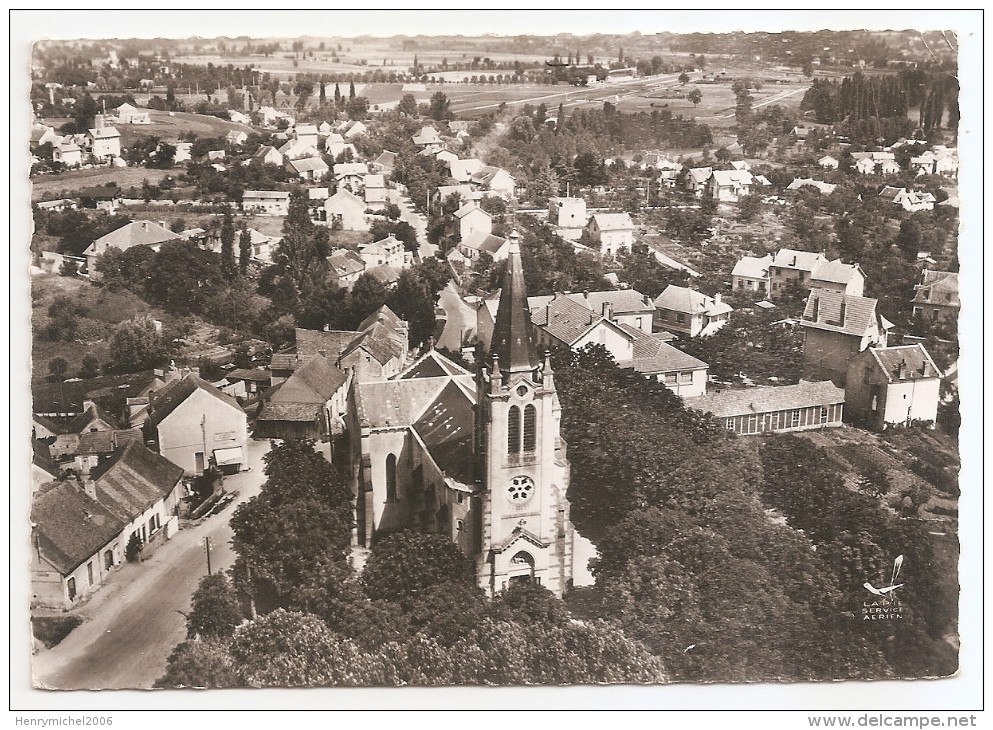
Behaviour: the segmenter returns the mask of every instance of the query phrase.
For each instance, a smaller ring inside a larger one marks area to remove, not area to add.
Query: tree
[[[762,206],[760,195],[755,194],[750,194],[742,197],[739,202],[738,207],[738,217],[740,221],[747,222],[752,220],[761,212]]]
[[[330,252],[327,243],[327,231],[319,232],[310,217],[308,200],[305,193],[296,191],[291,194],[288,213],[283,224],[283,237],[279,245],[276,256],[276,266],[289,277],[298,292],[303,288],[306,280],[320,274],[322,262]]]
[[[414,532],[406,530],[382,537],[373,544],[372,552],[362,574],[362,583],[369,598],[397,601],[406,606],[421,596],[431,587],[450,583],[470,584],[474,577],[473,567],[458,547],[446,535]]]
[[[322,610],[329,599],[329,586],[342,579],[348,570],[347,561],[353,519],[351,490],[343,476],[306,440],[288,440],[272,448],[265,458],[266,480],[259,495],[238,507],[231,519],[234,549],[238,556],[232,573],[240,594],[254,596],[260,611],[281,607],[293,610]]]
[[[237,597],[227,578],[221,572],[203,577],[192,597],[192,608],[187,617],[187,637],[190,639],[210,637],[223,638],[232,636],[235,629],[243,619]]]
[[[430,112],[430,116],[435,120],[439,121],[449,119],[451,115],[449,109],[450,102],[444,92],[438,91],[432,95],[429,106]]]
[[[681,85],[685,86],[685,84],[691,79],[687,73],[683,72],[678,76],[678,80]]]
[[[232,658],[226,641],[219,639],[188,641],[178,644],[168,659],[166,674],[155,682],[155,687],[174,689],[179,688],[222,688],[243,686],[238,674],[237,668]]]
[[[57,357],[50,360],[48,364],[49,373],[50,373],[55,381],[62,382],[65,378],[65,376],[68,371],[68,363],[63,357]]]
[[[75,337],[81,318],[85,316],[87,312],[86,308],[80,303],[61,293],[55,297],[48,309],[49,321],[45,328],[47,337],[52,340],[60,341],[72,341]]]
[[[251,231],[246,226],[242,228],[239,238],[239,269],[242,276],[247,275],[248,270],[252,254]]]
[[[96,358],[91,355],[85,355],[82,360],[82,365],[78,376],[83,379],[87,379],[97,377],[100,371],[99,362]]]
[[[110,356],[119,372],[134,372],[159,366],[165,362],[168,352],[154,321],[147,315],[122,322],[116,327],[109,343]]]
[[[221,244],[220,261],[221,270],[226,279],[230,281],[237,276],[238,268],[235,258],[234,249],[235,232],[233,220],[230,207],[226,207],[224,214],[220,235]]]
[[[416,99],[413,94],[403,94],[397,108],[400,113],[412,117],[417,116],[418,105]]]

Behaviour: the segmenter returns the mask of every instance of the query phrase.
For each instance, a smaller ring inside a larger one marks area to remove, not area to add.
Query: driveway
[[[209,538],[212,573],[228,569],[234,562],[229,521],[236,507],[258,493],[264,480],[262,456],[269,450],[269,441],[249,441],[247,449],[250,470],[225,477],[224,489],[239,494],[223,511],[194,526],[181,530],[142,564],[124,564],[85,604],[74,611],[85,621],[50,651],[39,643],[40,650],[31,660],[34,687],[52,689],[113,689],[150,688],[165,672],[168,657],[175,645],[185,640],[185,613],[189,611],[191,598],[207,568],[204,538]]]
[[[451,281],[440,294],[439,305],[445,310],[447,318],[446,325],[437,343],[439,347],[446,348],[456,352],[460,350],[465,336],[476,331],[476,311],[463,301]]]

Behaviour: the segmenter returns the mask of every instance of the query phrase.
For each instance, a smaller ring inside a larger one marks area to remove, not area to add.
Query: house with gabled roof
[[[591,216],[586,226],[586,230],[601,253],[616,256],[622,248],[630,251],[634,241],[634,224],[627,212],[620,213],[596,213]]]
[[[397,157],[396,153],[385,149],[372,163],[373,168],[380,173],[391,174],[395,166]]]
[[[753,183],[753,175],[746,169],[733,169],[731,170],[714,170],[709,178],[708,185],[709,192],[714,199],[723,202],[737,202],[741,197],[749,194]]]
[[[830,155],[825,155],[818,160],[817,163],[821,168],[829,170],[837,170],[841,162],[836,158]]]
[[[340,187],[334,195],[327,199],[324,204],[328,226],[333,228],[338,227],[342,230],[362,231],[368,229],[368,223],[365,217],[365,206],[364,201],[348,190]]]
[[[115,113],[117,122],[122,124],[143,125],[151,124],[150,113],[146,110],[140,110],[129,103],[125,103],[116,108]]]
[[[321,157],[307,157],[309,158],[291,159],[286,162],[286,167],[287,171],[303,180],[308,182],[321,180],[326,176],[330,169],[326,162]]]
[[[845,405],[845,391],[829,381],[812,382],[802,381],[796,385],[751,387],[742,389],[727,389],[685,399],[686,407],[707,413],[718,419],[728,430],[741,435],[790,432],[841,426]]]
[[[769,268],[770,280],[770,298],[777,298],[784,294],[791,284],[808,290],[813,271],[819,265],[827,261],[823,254],[784,248],[777,251]]]
[[[95,125],[93,129],[88,129],[86,134],[87,144],[92,155],[99,160],[120,157],[121,153],[120,134],[116,128],[105,125],[103,115],[98,114],[95,118]]]
[[[616,324],[626,325],[650,335],[653,330],[652,324],[655,311],[655,306],[651,298],[633,289],[621,289],[608,291],[589,291],[529,297],[528,304],[532,311],[537,308],[543,306],[555,297],[567,297],[587,308],[592,313],[603,316]]]
[[[313,356],[301,365],[285,380],[267,392],[263,397],[263,404],[256,421],[255,436],[261,438],[299,439],[304,438],[321,439],[341,430],[351,373],[345,373],[320,354]]]
[[[485,166],[482,160],[476,158],[455,159],[448,163],[451,177],[458,183],[465,183],[470,181],[474,175],[480,172]]]
[[[720,291],[712,297],[688,288],[670,285],[653,301],[656,310],[655,321],[656,329],[685,334],[690,337],[707,336],[715,332],[726,324],[733,307],[723,302]]]
[[[434,150],[441,149],[444,144],[437,131],[433,126],[425,125],[421,129],[417,134],[412,137],[412,141],[414,145],[424,149]]]
[[[733,291],[747,291],[768,296],[770,289],[770,268],[774,258],[768,254],[762,257],[744,256],[737,261],[731,273]]]
[[[257,161],[262,164],[278,165],[280,166],[284,164],[284,156],[279,150],[272,146],[268,145],[262,145],[252,156],[252,161]]]
[[[355,251],[347,250],[327,257],[328,275],[329,281],[335,282],[338,286],[349,289],[366,269],[366,261]]]
[[[59,141],[53,146],[52,155],[53,161],[58,162],[67,167],[79,167],[82,163],[82,150],[70,137],[67,142],[65,139]]]
[[[334,177],[339,190],[343,188],[356,193],[361,191],[366,177],[369,173],[368,166],[364,163],[338,163],[333,166]]]
[[[840,260],[820,262],[810,274],[809,284],[811,288],[824,289],[830,290],[853,296],[862,296],[864,292],[865,274],[858,263],[846,264]]]
[[[490,166],[484,166],[470,175],[470,183],[489,195],[499,197],[505,200],[511,200],[515,197],[516,183],[515,178],[502,168]]]
[[[244,144],[247,140],[248,136],[244,131],[238,130],[231,130],[225,136],[225,140],[229,145],[237,147]]]
[[[848,295],[824,289],[811,289],[803,316],[800,322],[804,332],[803,353],[805,377],[815,380],[830,379],[841,387],[845,387],[849,363],[861,352],[870,347],[886,347],[888,331],[894,326],[877,312],[877,299]]]
[[[357,137],[368,133],[368,127],[361,120],[349,120],[338,125],[336,131],[346,139],[353,139]]]
[[[403,242],[391,235],[384,239],[359,245],[357,252],[365,263],[367,269],[378,266],[388,265],[401,270],[404,266],[405,250]]]
[[[48,444],[50,455],[57,461],[75,456],[84,435],[96,432],[113,432],[116,428],[116,420],[96,403],[86,399],[83,405],[83,411],[75,416],[67,417],[56,417],[34,414],[32,425],[35,438],[42,439]]]
[[[959,294],[959,280],[958,273],[924,269],[921,274],[921,283],[915,286],[915,295],[911,303],[913,308],[913,317],[934,322],[940,320],[948,322],[957,322],[961,305]]]
[[[125,251],[136,246],[147,246],[157,252],[163,243],[181,240],[179,235],[164,227],[152,221],[146,220],[138,220],[127,224],[97,239],[84,250],[83,254],[87,260],[87,271],[91,279],[96,281],[103,278],[95,265],[98,260],[110,247]]]
[[[837,186],[834,184],[827,183],[809,178],[796,178],[785,188],[788,190],[798,190],[802,188],[808,187],[816,190],[823,195],[828,195],[832,193]]]
[[[848,416],[854,421],[880,430],[894,424],[909,425],[916,421],[933,423],[936,419],[942,373],[922,344],[889,347],[870,347],[853,358],[849,364],[845,394]]]
[[[111,458],[89,473],[82,474],[79,481],[65,481],[36,494],[32,502],[32,557],[31,571],[32,605],[64,609],[71,608],[105,582],[114,569],[123,563],[128,542],[134,537],[146,555],[178,530],[177,508],[181,497],[182,470],[150,451],[137,441],[131,441],[116,451]]]
[[[684,186],[686,190],[694,193],[697,197],[701,197],[706,189],[709,181],[713,173],[713,168],[709,167],[704,167],[700,168],[691,168],[686,171],[684,179]]]
[[[440,206],[450,195],[459,195],[460,205],[475,200],[479,200],[485,195],[480,191],[468,184],[459,184],[457,185],[449,185],[439,186],[432,195],[431,204],[433,207]]]
[[[191,373],[150,394],[145,436],[155,444],[159,453],[191,475],[200,475],[210,466],[215,466],[223,471],[238,471],[246,463],[247,427],[247,416],[237,400]]]
[[[482,253],[486,253],[495,261],[501,261],[506,259],[509,252],[510,243],[508,239],[481,231],[475,231],[461,239],[457,248],[458,252],[466,259],[470,261],[476,258]]]
[[[242,207],[245,211],[263,215],[280,216],[286,216],[288,212],[290,193],[286,191],[252,191],[246,190],[243,195],[242,202]]]
[[[386,207],[388,200],[386,182],[384,176],[380,174],[367,174],[364,178],[362,186],[364,191],[364,198],[367,207],[373,210],[380,210]]]

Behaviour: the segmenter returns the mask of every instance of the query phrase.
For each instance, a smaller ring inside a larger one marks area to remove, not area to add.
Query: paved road
[[[185,612],[189,611],[191,597],[206,569],[206,555],[202,543],[205,536],[210,537],[212,570],[216,573],[233,565],[234,555],[229,542],[231,535],[229,520],[236,506],[258,493],[264,478],[261,458],[269,449],[269,441],[249,441],[248,448],[250,471],[225,477],[225,490],[238,492],[239,496],[220,513],[207,519],[198,526],[182,530],[141,565],[126,564],[77,611],[86,621],[51,651],[42,647],[32,660],[33,683],[36,687],[56,689],[112,689],[149,688],[165,673],[166,661],[174,646],[185,639]]]
[[[445,327],[438,341],[438,346],[457,352],[461,349],[462,340],[470,331],[474,332],[476,327],[476,311],[462,300],[453,283],[449,283],[440,293],[439,306],[445,309],[447,320]]]

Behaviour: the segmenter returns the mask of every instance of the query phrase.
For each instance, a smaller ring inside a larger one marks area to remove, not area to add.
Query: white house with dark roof
[[[895,424],[909,425],[916,421],[933,423],[936,418],[942,374],[922,344],[892,347],[870,347],[853,358],[849,364],[845,394],[848,417],[872,428],[882,429]]]
[[[309,158],[291,159],[286,162],[286,167],[287,171],[305,181],[309,182],[322,180],[328,173],[330,169],[326,162],[321,157],[307,157]]]
[[[382,174],[367,174],[364,178],[363,184],[365,204],[371,209],[376,210],[382,209],[386,206],[387,200],[387,189],[385,179]]]
[[[848,372],[849,363],[861,352],[870,347],[886,347],[888,331],[894,326],[877,312],[877,299],[848,295],[824,289],[812,289],[806,303],[806,307],[800,323],[804,332],[803,353],[805,376],[811,379],[829,379],[844,388]]]
[[[752,387],[743,389],[728,389],[685,399],[686,407],[708,413],[716,418],[729,430],[741,435],[790,432],[841,426],[845,404],[845,391],[829,381],[811,382],[802,381],[797,385]]]
[[[701,168],[690,168],[686,173],[684,179],[684,186],[686,190],[694,193],[697,197],[701,197],[707,188],[708,183],[712,176],[713,172],[713,168],[709,167],[703,167]]]
[[[726,324],[733,309],[723,301],[719,292],[713,297],[691,289],[670,284],[654,301],[656,311],[655,324],[657,329],[685,334],[690,337],[707,336],[715,332]]]
[[[616,256],[621,248],[630,250],[634,242],[634,224],[627,212],[621,213],[596,213],[591,216],[586,226],[586,230],[599,249],[600,253]]]
[[[246,463],[247,419],[245,412],[235,399],[191,373],[180,380],[173,381],[158,391],[150,394],[146,430],[147,437],[156,443],[159,453],[183,469],[186,474],[201,475],[209,465],[214,465],[225,471],[237,471]]]
[[[116,451],[113,456],[95,470],[81,476],[79,481],[65,481],[39,491],[32,500],[31,605],[52,608],[69,609],[104,583],[112,572],[124,562],[128,541],[135,535],[146,554],[178,530],[177,506],[181,497],[182,470],[146,448],[138,441],[131,441]]]
[[[855,296],[863,296],[864,291],[865,275],[858,263],[846,264],[839,260],[820,262],[811,273],[809,283],[811,288],[832,290],[843,294]]]
[[[327,257],[328,275],[329,280],[344,288],[349,289],[366,269],[366,263],[356,251],[343,251]]]
[[[286,216],[288,212],[290,193],[283,191],[244,191],[241,207],[247,212],[264,215],[279,216]]]
[[[120,134],[115,127],[105,125],[103,115],[96,115],[94,129],[87,129],[87,143],[93,156],[99,160],[120,157],[121,153]]]

